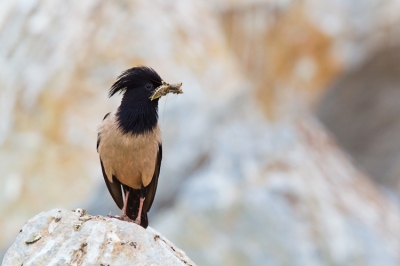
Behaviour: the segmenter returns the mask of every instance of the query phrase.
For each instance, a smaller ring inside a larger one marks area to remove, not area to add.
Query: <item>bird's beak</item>
[[[181,89],[182,84],[181,82],[176,84],[170,84],[163,81],[162,80],[162,85],[161,85],[158,87],[156,89],[152,95],[151,94],[150,100],[152,101],[168,94],[168,93],[181,94],[184,92]]]

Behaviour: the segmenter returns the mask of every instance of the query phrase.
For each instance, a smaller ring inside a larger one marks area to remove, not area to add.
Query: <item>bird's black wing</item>
[[[121,183],[113,175],[113,182],[111,183],[108,179],[104,169],[103,163],[101,159],[100,157],[100,159],[102,170],[103,176],[109,192],[117,205],[121,210],[123,207],[123,200],[121,187]]]
[[[123,201],[121,188],[121,184],[113,175],[113,180],[112,184],[108,179],[101,159],[100,157],[100,160],[103,176],[109,192],[116,203],[121,210],[123,206]],[[97,152],[101,139],[100,133],[98,133],[97,142]],[[110,113],[107,113],[103,119],[103,121],[105,120]]]
[[[149,211],[152,205],[156,192],[160,170],[162,157],[162,145],[160,142],[159,146],[155,168],[155,169],[152,180],[148,186],[146,187],[146,191],[145,200],[143,206],[143,210],[147,212]]]

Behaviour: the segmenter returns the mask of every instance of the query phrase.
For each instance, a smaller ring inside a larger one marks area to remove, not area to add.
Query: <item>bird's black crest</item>
[[[109,97],[111,97],[118,92],[121,93],[125,92],[127,89],[132,88],[143,86],[148,80],[150,80],[160,85],[162,80],[160,76],[158,75],[156,71],[149,67],[143,66],[137,66],[139,67],[134,67],[125,71],[119,76],[117,80],[112,86],[109,92]]]

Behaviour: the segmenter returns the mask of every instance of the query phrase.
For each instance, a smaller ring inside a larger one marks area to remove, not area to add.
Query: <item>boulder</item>
[[[108,217],[87,215],[83,208],[72,211],[57,209],[46,212],[42,212],[31,219],[24,225],[14,243],[7,252],[2,263],[3,266],[14,265],[128,265],[195,265],[185,254],[157,232],[149,227],[145,229],[135,224]]]

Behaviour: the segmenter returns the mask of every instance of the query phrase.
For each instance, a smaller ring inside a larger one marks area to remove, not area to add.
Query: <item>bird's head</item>
[[[109,92],[109,98],[118,92],[124,94],[124,99],[126,95],[127,100],[142,101],[152,101],[157,104],[159,98],[169,93],[180,94],[184,92],[180,89],[182,83],[174,84],[169,84],[162,80],[156,71],[149,67],[143,66],[137,66],[139,67],[134,67],[123,72],[118,78],[111,88]]]

